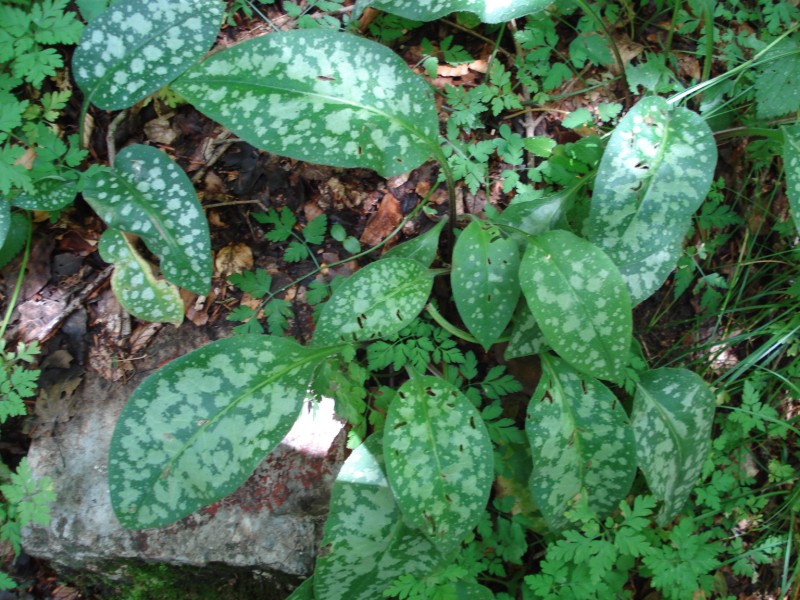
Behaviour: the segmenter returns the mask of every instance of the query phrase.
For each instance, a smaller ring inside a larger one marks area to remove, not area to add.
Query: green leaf
[[[590,508],[601,518],[613,511],[629,490],[636,472],[636,456],[633,433],[627,415],[611,391],[598,380],[581,375],[556,357],[543,358],[544,373],[528,406],[526,430],[533,457],[533,469],[530,479],[530,490],[550,529],[558,531],[568,525],[565,515],[577,498],[586,497]]]
[[[398,396],[390,405],[384,431],[384,451],[388,478],[406,522],[423,531],[445,555],[456,548],[478,522],[486,506],[493,479],[492,445],[483,421],[471,402],[452,385],[436,377],[415,376],[400,387]]]
[[[683,107],[671,107],[662,97],[649,97],[640,101],[622,118],[612,134],[601,161],[595,184],[587,226],[588,238],[608,253],[619,269],[629,289],[633,303],[637,304],[655,292],[674,268],[681,253],[682,242],[691,224],[691,217],[708,194],[717,160],[716,146],[710,128],[701,117]]]
[[[257,335],[244,335],[216,341],[168,363],[140,384],[122,411],[111,441],[109,460],[109,481],[113,508],[121,524],[128,528],[146,528],[166,525],[226,496],[243,484],[262,460],[286,435],[300,412],[312,374],[318,363],[336,349],[313,349],[300,346],[291,339]]]
[[[315,330],[313,341],[315,345],[335,344],[344,341],[363,341],[392,335],[411,323],[423,309],[433,285],[433,274],[418,261],[405,258],[394,258],[377,261],[361,269],[339,286],[329,301],[324,305]]]
[[[6,143],[0,149],[0,195],[8,196],[13,188],[19,188],[26,191],[32,192],[33,188],[30,173],[23,165],[18,162],[25,152],[25,148],[18,145],[13,145]]]
[[[335,166],[370,168],[387,177],[412,170],[427,160],[439,136],[438,117],[430,88],[391,50],[377,43],[350,34],[319,30],[282,32],[252,39],[217,53],[190,70],[173,84],[174,88],[202,112],[225,126],[249,143],[267,151],[297,159]]]
[[[315,597],[319,600],[376,600],[400,575],[409,574],[424,576],[431,572],[442,559],[433,544],[419,532],[406,525],[384,473],[384,453],[380,437],[373,435],[352,452],[343,465],[333,486],[330,507],[314,577]]]
[[[658,518],[659,524],[665,525],[679,512],[700,475],[708,451],[715,404],[714,396],[710,388],[697,374],[684,369],[662,368],[641,373],[633,405],[632,422],[639,465],[653,494],[663,502]]]
[[[588,108],[579,108],[571,113],[562,120],[562,126],[569,128],[573,128],[589,126],[593,123],[593,118],[591,113]]]
[[[800,107],[800,49],[797,42],[792,38],[785,38],[768,52],[763,58],[764,64],[757,69],[755,83],[756,113],[760,119],[769,119],[783,116],[789,113],[796,112]]]
[[[538,235],[555,227],[562,219],[573,203],[576,195],[581,186],[574,186],[542,198],[528,199],[512,202],[498,217],[492,218],[493,222],[513,227],[529,235]]]
[[[13,202],[15,206],[29,210],[50,211],[57,211],[72,203],[77,194],[77,181],[62,177],[49,178],[34,182],[35,193],[23,192],[14,198]]]
[[[12,213],[10,220],[10,225],[4,241],[0,247],[0,268],[9,263],[23,248],[31,232],[31,225],[29,219],[24,215],[20,213]],[[0,203],[5,204],[4,200],[0,199]]]
[[[108,226],[139,235],[150,251],[160,257],[162,274],[171,282],[201,295],[209,292],[212,267],[209,228],[193,187],[185,172],[163,152],[149,146],[133,145],[125,148],[117,157],[114,169],[99,169],[88,178],[82,195]]]
[[[314,587],[314,580],[313,575],[301,583],[301,585],[295,589],[291,595],[286,600],[315,600]]]
[[[114,293],[125,310],[135,317],[152,322],[168,322],[177,326],[182,323],[184,315],[184,305],[177,288],[166,281],[156,279],[149,264],[138,254],[122,232],[115,229],[108,229],[101,236],[99,246],[101,256],[106,262],[114,263],[115,267],[111,282]]]
[[[453,252],[451,282],[455,303],[460,316],[470,333],[475,336],[486,350],[500,337],[513,316],[520,293],[518,277],[519,255],[517,245],[514,241],[504,238],[495,226],[473,221],[458,237]]]
[[[75,3],[83,19],[88,22],[100,16],[108,7],[111,0],[76,0]]]
[[[800,125],[788,126],[783,128],[784,140],[784,153],[783,157],[785,166],[787,195],[789,200],[791,214],[797,228],[800,232]]]
[[[4,198],[0,197],[0,248],[4,246],[6,240],[11,226],[11,208],[9,202]]]
[[[505,360],[538,354],[543,350],[549,347],[545,338],[535,319],[526,303],[520,307],[515,317],[510,338],[504,354]]]
[[[360,9],[369,6],[408,19],[419,21],[433,21],[454,12],[470,12],[476,15],[483,23],[499,23],[541,11],[551,4],[551,0],[518,0],[512,1],[506,0],[499,2],[495,0],[358,0],[357,5]]]
[[[255,272],[251,271],[247,271],[240,273],[235,273],[228,276],[228,281],[242,291],[249,294],[255,298],[260,298],[269,293],[272,283],[272,276],[263,269],[259,268]]]
[[[307,223],[302,232],[306,243],[315,245],[322,244],[325,238],[325,234],[327,227],[327,216],[324,214],[320,214]]]
[[[389,258],[407,258],[417,260],[428,268],[435,260],[438,249],[440,234],[447,220],[447,217],[441,219],[430,229],[424,233],[402,243],[387,251],[383,256],[384,259]]]
[[[174,79],[205,54],[215,41],[226,4],[218,0],[174,0],[144,3],[140,0],[123,0],[116,3],[86,26],[72,58],[73,75],[88,100],[101,109],[116,110],[128,108],[156,91]]]
[[[599,248],[567,231],[553,230],[531,239],[520,266],[520,283],[529,307],[549,345],[576,369],[591,376],[618,382],[623,380],[632,331],[632,320],[630,300],[624,281],[611,259]]]

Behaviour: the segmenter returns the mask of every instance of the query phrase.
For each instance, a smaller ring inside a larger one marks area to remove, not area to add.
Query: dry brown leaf
[[[215,274],[225,277],[232,274],[241,272],[252,269],[254,264],[252,251],[250,247],[244,244],[240,243],[238,244],[230,244],[218,251],[215,261]]]
[[[146,136],[149,140],[159,144],[170,145],[174,142],[178,135],[176,131],[172,128],[171,119],[175,113],[169,113],[161,117],[151,120],[144,124],[143,129]]]
[[[380,203],[377,211],[369,220],[360,238],[361,242],[369,246],[375,246],[388,236],[400,223],[403,217],[399,201],[392,194],[386,193]]]

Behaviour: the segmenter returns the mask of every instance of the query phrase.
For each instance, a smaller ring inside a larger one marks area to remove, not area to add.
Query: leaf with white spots
[[[787,193],[792,217],[800,233],[800,125],[783,127],[784,141],[784,153],[783,157],[786,176],[786,181]]]
[[[601,518],[614,510],[629,491],[636,472],[636,456],[633,433],[627,415],[612,392],[598,380],[581,375],[560,359],[545,356],[542,361],[544,373],[528,406],[526,430],[533,458],[533,468],[529,484],[532,495],[551,530],[557,531],[568,525],[564,515],[578,498],[586,497],[590,508]]]
[[[424,233],[416,236],[390,249],[383,255],[382,259],[393,258],[408,258],[416,260],[428,267],[432,264],[435,259],[438,250],[440,235],[448,217],[444,217],[438,221],[438,223]]]
[[[371,7],[412,20],[421,21],[430,21],[435,20],[455,12],[470,12],[478,16],[483,23],[500,23],[544,10],[551,4],[553,0],[359,0],[356,5],[360,8]]]
[[[382,597],[384,592],[399,576],[409,574],[422,577],[433,571],[442,559],[434,545],[420,532],[406,525],[385,475],[384,454],[381,439],[377,436],[371,436],[350,455],[343,465],[333,486],[329,513],[314,576],[314,589],[317,600],[374,600]]]
[[[111,282],[114,293],[125,310],[137,318],[153,322],[167,322],[177,326],[182,323],[184,315],[184,306],[178,288],[166,281],[156,279],[149,264],[139,255],[123,233],[115,229],[107,229],[101,237],[99,244],[100,255],[106,262],[114,263],[115,267]]]
[[[526,303],[517,310],[512,328],[511,335],[504,353],[504,358],[507,360],[526,356],[530,356],[538,354],[545,349],[550,348],[546,340],[534,317]]]
[[[471,582],[460,581],[454,584],[457,600],[494,600],[495,597],[491,590],[482,585]]]
[[[72,179],[59,176],[54,178],[43,179],[34,183],[35,193],[24,192],[15,197],[13,201],[13,205],[27,210],[50,211],[57,211],[72,203],[77,195],[77,182]]]
[[[639,465],[653,494],[663,502],[658,518],[659,525],[665,525],[680,511],[690,492],[698,480],[710,445],[710,434],[715,406],[714,394],[708,385],[696,374],[685,369],[662,368],[641,373],[634,400],[632,419]]]
[[[456,387],[436,377],[416,376],[399,388],[398,395],[389,407],[384,433],[384,451],[388,478],[406,521],[424,532],[444,555],[456,548],[477,523],[486,506],[493,479],[492,445],[482,418],[470,401]]]
[[[428,299],[433,285],[433,274],[420,262],[407,258],[392,258],[377,261],[362,268],[338,287],[329,301],[324,305],[315,329],[313,341],[314,345],[329,345],[343,342],[364,341],[393,335],[408,325],[419,315]]]
[[[121,524],[128,528],[148,528],[166,525],[230,494],[243,484],[262,460],[286,435],[299,415],[313,371],[320,361],[336,350],[303,347],[288,338],[257,335],[243,335],[216,341],[168,363],[140,384],[122,411],[111,440],[108,473],[113,508]]]
[[[523,294],[547,342],[565,360],[578,370],[593,377],[619,382],[623,379],[632,333],[631,301],[625,283],[616,266],[601,249],[567,231],[555,230],[530,239],[527,250],[521,262],[519,278]]]
[[[614,130],[603,155],[596,178],[587,225],[588,239],[604,250],[617,265],[628,287],[634,305],[644,300],[658,289],[675,267],[693,214],[708,194],[717,160],[717,151],[711,130],[700,116],[686,108],[670,106],[664,98],[649,97],[642,100],[629,111]]]
[[[209,227],[191,182],[183,170],[163,152],[149,146],[135,145],[126,147],[118,156],[113,169],[98,169],[87,179],[83,194],[88,203],[109,226],[140,236],[150,251],[161,258],[160,267],[165,278],[179,286],[199,294],[208,294],[212,268]]]
[[[4,198],[0,197],[0,247],[2,247],[8,235],[11,223],[11,209],[9,202]]]
[[[251,144],[267,151],[301,160],[341,167],[370,168],[387,177],[410,171],[428,159],[439,138],[439,122],[430,87],[407,67],[404,61],[389,49],[375,42],[350,34],[324,30],[299,30],[272,34],[249,40],[217,53],[190,70],[171,86],[202,112],[223,125]]]
[[[503,237],[496,227],[474,220],[458,237],[453,251],[451,283],[456,306],[460,316],[470,333],[487,349],[500,337],[513,316],[520,293],[518,278],[519,254],[516,242]]]
[[[499,215],[492,222],[513,227],[529,235],[538,235],[555,227],[563,219],[566,212],[572,205],[576,195],[583,185],[577,185],[546,197],[513,202]]]
[[[181,74],[207,52],[216,39],[226,3],[219,0],[122,0],[91,21],[84,29],[79,46],[75,50],[72,61],[72,70],[76,81],[89,102],[104,110],[120,110],[131,106],[155,92]]]

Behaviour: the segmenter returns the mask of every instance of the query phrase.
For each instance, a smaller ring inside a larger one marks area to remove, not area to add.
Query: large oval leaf
[[[604,252],[590,243],[566,231],[554,230],[531,239],[520,267],[520,283],[529,307],[549,345],[574,367],[591,376],[618,382],[622,380],[632,333],[631,303],[625,284],[616,266]]]
[[[438,119],[430,88],[410,70],[400,57],[382,45],[353,35],[325,30],[301,30],[268,35],[247,41],[215,54],[189,71],[173,84],[174,88],[205,114],[222,124],[248,142],[267,151],[301,160],[342,167],[363,167],[372,169],[387,177],[412,170],[427,160],[438,139]]]
[[[191,182],[183,170],[163,152],[149,146],[135,145],[126,147],[118,156],[113,169],[99,169],[87,177],[83,196],[101,218],[112,227],[139,235],[150,251],[160,257],[162,274],[171,282],[199,294],[208,294],[212,269],[209,227]]]
[[[642,100],[626,114],[615,129],[604,152],[597,175],[587,225],[588,238],[608,253],[621,272],[635,305],[645,299],[658,289],[675,266],[681,252],[682,242],[690,226],[691,217],[708,194],[717,160],[717,152],[712,133],[702,117],[682,107],[672,107],[661,97],[649,97]]]
[[[445,555],[458,546],[466,535],[477,523],[486,506],[493,478],[493,462],[491,441],[482,419],[472,403],[452,385],[436,377],[415,376],[398,389],[398,395],[389,408],[384,433],[384,450],[388,478],[406,521],[424,532]]]
[[[636,472],[636,454],[633,434],[627,415],[611,391],[599,381],[581,375],[564,362],[554,357],[544,357],[543,362],[544,372],[528,407],[526,429],[533,457],[533,468],[529,484],[532,495],[551,530],[559,530],[568,524],[564,515],[578,497],[587,496],[589,507],[602,517],[614,510],[629,490]]]
[[[497,227],[474,221],[459,235],[453,251],[451,278],[453,294],[458,312],[470,333],[487,349],[497,341],[512,318],[520,293],[518,277],[519,261],[519,251],[515,242],[502,237]]]
[[[409,574],[424,576],[431,572],[442,559],[433,544],[421,533],[406,525],[384,473],[384,453],[381,440],[378,436],[371,436],[349,456],[343,465],[333,486],[329,515],[325,525],[321,551],[317,560],[314,578],[314,589],[317,600],[373,600],[383,597],[383,593],[400,575]]]
[[[663,502],[658,518],[660,525],[666,524],[679,512],[700,475],[708,451],[715,404],[713,393],[707,384],[696,374],[684,369],[662,368],[642,373],[634,399],[632,419],[639,465],[653,494]]]
[[[35,193],[23,192],[14,198],[13,205],[28,210],[51,211],[59,210],[72,203],[77,195],[77,183],[74,178],[59,176],[58,177],[42,179],[34,183]]]
[[[115,267],[111,282],[114,293],[125,310],[135,317],[152,322],[166,322],[181,325],[184,315],[184,305],[177,287],[155,277],[150,266],[137,252],[121,231],[114,229],[107,229],[100,238],[99,249],[101,256],[106,262],[114,263]]]
[[[483,23],[498,23],[517,18],[543,10],[551,4],[552,0],[424,0],[360,0],[357,4],[360,8],[370,6],[409,19],[420,21],[430,21],[435,20],[454,12],[470,12],[476,14]]]
[[[79,46],[75,50],[72,63],[75,80],[90,102],[104,110],[120,110],[131,106],[159,89],[183,72],[206,53],[216,38],[225,6],[220,0],[175,0],[163,1],[121,0],[91,21],[84,29]]]
[[[432,273],[418,261],[405,258],[395,258],[377,261],[361,269],[339,286],[320,314],[313,340],[315,345],[326,345],[339,343],[343,341],[364,341],[392,335],[411,323],[423,309],[430,294],[433,282]]]
[[[304,348],[288,338],[253,335],[244,335],[217,341],[170,362],[145,380],[136,390],[122,411],[111,441],[109,461],[109,481],[113,508],[121,524],[129,528],[146,528],[166,525],[226,496],[243,484],[263,458],[282,440],[300,413],[312,373],[317,363],[334,350]]]
[[[792,217],[799,232],[800,232],[800,125],[788,126],[783,128],[784,140],[784,165],[786,176],[786,188]]]

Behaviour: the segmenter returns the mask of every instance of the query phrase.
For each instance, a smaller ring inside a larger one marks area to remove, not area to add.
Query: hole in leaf
[[[588,394],[588,391],[584,380],[580,380],[580,382],[581,388],[584,394]]]
[[[320,547],[318,551],[318,557],[324,557],[330,554],[332,550],[332,543],[331,545],[330,543]]]
[[[476,429],[476,427],[475,423],[474,416],[470,416],[469,419],[469,424],[472,429]]]
[[[407,422],[401,421],[402,422],[397,422],[393,425],[393,429],[395,430],[405,426],[407,425]]]
[[[362,155],[363,151],[361,146],[358,146],[357,150],[357,154],[360,155]]]
[[[324,81],[336,81],[336,79],[334,77],[322,75],[318,75],[320,76],[317,76],[317,80]]]
[[[436,393],[429,387],[428,386],[425,390],[425,393],[430,396],[435,397],[436,395]]]
[[[491,294],[487,294],[486,299],[487,302],[491,302],[492,299],[492,295]]]
[[[444,497],[446,501],[450,504],[451,504],[454,502],[449,494],[445,494]]]
[[[358,315],[356,319],[359,328],[364,329],[365,327],[365,323],[367,318],[365,314],[363,312],[362,314]]]
[[[459,451],[462,452],[464,451],[464,447],[463,444],[459,444]]]
[[[491,265],[492,263],[491,259],[492,258],[488,257],[486,259],[487,264]]]
[[[396,315],[397,319],[402,321],[403,319],[403,318],[399,309],[396,311]]]

